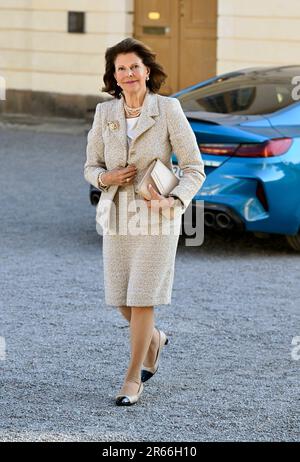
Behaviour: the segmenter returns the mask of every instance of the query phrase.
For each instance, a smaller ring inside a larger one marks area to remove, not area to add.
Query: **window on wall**
[[[85,19],[85,13],[76,11],[77,12],[72,11],[68,11],[68,32],[73,33],[84,33]]]

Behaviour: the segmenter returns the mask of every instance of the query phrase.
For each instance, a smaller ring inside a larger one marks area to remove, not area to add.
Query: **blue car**
[[[193,206],[197,207],[197,200],[204,201],[204,226],[219,229],[237,229],[253,232],[258,235],[275,233],[285,235],[288,243],[295,250],[300,251],[300,66],[250,68],[223,74],[182,90],[171,95],[179,100],[196,136],[205,166],[206,179],[193,201]],[[172,161],[176,170],[176,157],[174,153]],[[180,170],[177,164],[177,172],[180,176]]]

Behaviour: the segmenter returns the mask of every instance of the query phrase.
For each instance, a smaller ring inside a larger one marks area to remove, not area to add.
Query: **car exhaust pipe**
[[[225,213],[218,213],[216,216],[216,223],[220,228],[225,229],[230,229],[233,227],[233,223],[230,217]]]
[[[211,212],[205,212],[204,215],[204,224],[209,227],[215,227],[215,214]]]

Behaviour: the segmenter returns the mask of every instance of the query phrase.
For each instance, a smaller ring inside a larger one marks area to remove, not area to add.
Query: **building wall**
[[[62,115],[66,112],[80,110],[75,116],[81,116],[88,107],[93,107],[95,98],[108,96],[102,92],[104,67],[104,55],[106,48],[128,36],[133,36],[134,0],[0,0],[0,78],[4,77],[7,90],[7,101],[0,101],[0,112],[40,112],[47,109],[51,113]],[[300,64],[300,0],[218,0],[217,55],[217,74],[245,67],[275,65]],[[67,32],[67,11],[86,11],[86,34],[79,34]]]
[[[133,0],[0,0],[0,75],[5,78],[7,90],[19,91],[46,92],[67,95],[100,95],[103,84],[103,77],[105,61],[104,57],[105,49],[133,33]],[[67,28],[68,15],[66,11],[86,11],[86,34],[68,33]]]
[[[218,0],[218,34],[217,57],[217,72],[221,73],[245,67],[300,64],[300,0]]]

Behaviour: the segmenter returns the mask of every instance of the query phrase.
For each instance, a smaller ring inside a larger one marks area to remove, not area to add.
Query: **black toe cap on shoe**
[[[141,378],[142,382],[144,382],[150,379],[154,374],[146,370],[142,370],[141,373]]]
[[[131,404],[130,400],[126,397],[121,397],[116,400],[116,405],[120,405],[118,406],[125,405],[129,405]]]

